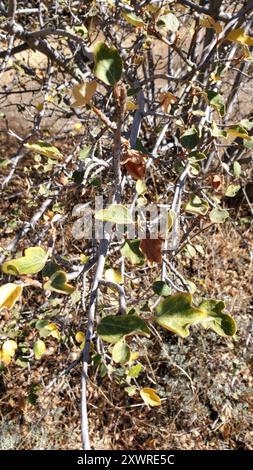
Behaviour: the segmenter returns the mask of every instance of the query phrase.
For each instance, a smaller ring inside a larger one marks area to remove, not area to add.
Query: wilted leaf
[[[40,155],[44,155],[45,156],[53,159],[57,159],[62,157],[62,155],[58,148],[47,143],[42,141],[38,141],[37,143],[30,144],[28,143],[24,144],[24,147]]]
[[[194,127],[187,129],[183,135],[181,136],[180,141],[183,147],[190,149],[194,149],[198,144],[200,139],[198,130]]]
[[[145,159],[147,158],[147,155],[140,151],[139,150],[131,149],[129,143],[126,139],[122,139],[122,148],[123,146],[121,164],[125,167],[126,171],[135,179],[139,180],[143,180],[145,175],[146,165]]]
[[[156,309],[156,314],[154,318],[157,323],[161,326],[168,330],[173,332],[184,338],[189,335],[189,326],[190,326],[199,322],[207,315],[200,309],[192,306],[192,298],[191,294],[187,293],[178,293],[168,297],[164,300],[159,303]]]
[[[209,206],[208,202],[200,198],[199,196],[192,194],[189,201],[186,203],[185,207],[185,211],[192,214],[203,215],[205,215],[207,212],[209,208]]]
[[[234,184],[232,184],[228,186],[225,193],[225,196],[230,197],[232,197],[236,196],[236,195],[240,189],[240,185]]]
[[[34,344],[33,349],[35,357],[35,359],[40,360],[44,353],[45,353],[46,349],[45,342],[39,339]]]
[[[0,287],[0,310],[4,308],[6,308],[11,309],[16,301],[20,296],[22,291],[22,286],[17,285],[13,283],[8,283]]]
[[[145,322],[140,318],[136,316],[132,315],[128,315],[116,316],[110,315],[102,319],[97,328],[97,332],[100,337],[105,341],[112,343],[116,343],[121,340],[126,336],[136,334],[142,334],[149,337],[149,330]]]
[[[67,276],[65,272],[63,271],[56,271],[44,285],[44,289],[47,290],[53,291],[64,294],[70,294],[74,292],[75,288],[67,282]]]
[[[138,16],[133,13],[123,12],[122,15],[127,22],[133,26],[138,27],[142,27],[146,25],[144,21]]]
[[[215,21],[214,18],[208,15],[206,15],[206,17],[200,20],[200,22],[201,26],[205,26],[203,27],[214,29],[217,34],[219,34],[221,33],[223,29],[221,24],[220,23]]]
[[[122,72],[122,62],[119,54],[116,48],[112,47],[108,47],[104,42],[99,42],[95,47],[94,53],[95,65],[94,71],[94,75],[108,85],[113,86],[116,82],[120,80]]]
[[[157,239],[152,239],[148,238],[146,239],[142,239],[140,244],[140,248],[141,250],[147,258],[148,261],[150,265],[157,263],[159,264],[162,263],[162,255],[161,251],[163,240],[159,238]]]
[[[70,106],[75,107],[80,107],[91,104],[91,101],[96,91],[97,87],[97,83],[96,81],[92,81],[90,82],[86,82],[79,84],[74,85],[72,91],[75,102]]]
[[[177,97],[170,92],[163,92],[165,93],[160,93],[159,97],[158,97],[160,104],[165,112],[168,113],[172,104],[176,103],[177,99]]]
[[[121,254],[131,261],[130,262],[134,265],[142,265],[144,262],[145,258],[143,254],[140,250],[140,240],[133,240],[129,241],[126,241],[124,245],[121,250]]]
[[[152,407],[159,406],[161,405],[161,400],[160,398],[154,390],[150,388],[143,388],[140,390],[140,394],[145,404],[146,404]]]
[[[133,222],[131,214],[128,208],[120,204],[112,204],[112,205],[107,208],[108,209],[103,209],[99,211],[95,214],[95,219],[105,222],[109,222],[119,224],[132,224]]]
[[[121,284],[123,283],[123,279],[121,274],[120,271],[119,271],[112,269],[107,269],[105,272],[104,276],[106,280],[119,284]]]
[[[253,44],[253,38],[247,35],[244,29],[242,28],[237,28],[229,33],[226,37],[227,40],[241,44],[249,46],[252,46]]]
[[[112,357],[113,361],[117,363],[124,364],[129,361],[130,357],[130,352],[131,354],[130,348],[125,342],[121,341],[119,341],[114,345],[112,353]]]
[[[42,247],[30,247],[25,250],[24,257],[19,258],[7,261],[2,265],[2,271],[5,273],[15,275],[31,274],[35,274],[41,271],[44,267],[46,263],[47,259],[47,254]]]
[[[205,328],[210,328],[214,330],[218,334],[221,336],[227,336],[231,337],[235,335],[236,331],[236,324],[234,320],[230,315],[223,312],[225,305],[223,301],[215,300],[206,300],[202,302],[198,307],[207,313],[207,318],[202,323]]]
[[[179,22],[176,16],[172,13],[168,13],[159,17],[157,22],[157,26],[161,26],[165,27],[167,31],[175,32],[178,30],[179,26]]]
[[[224,223],[225,221],[229,216],[229,212],[226,210],[219,207],[215,207],[217,208],[212,209],[209,215],[210,219],[212,223]]]
[[[171,295],[171,288],[165,283],[167,282],[161,281],[155,281],[152,286],[153,289],[156,294],[160,296],[166,297],[170,295]]]

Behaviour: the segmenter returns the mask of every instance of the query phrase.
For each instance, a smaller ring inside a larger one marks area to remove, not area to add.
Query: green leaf
[[[208,100],[210,105],[211,106],[218,112],[220,116],[224,116],[226,111],[225,105],[224,102],[222,95],[215,91],[211,90],[210,89],[207,93]]]
[[[51,277],[55,272],[60,270],[59,264],[58,266],[54,261],[48,260],[50,261],[47,261],[45,266],[42,271],[42,276],[45,277]]]
[[[13,283],[8,283],[0,287],[0,310],[4,308],[6,308],[11,309],[17,300],[20,296],[22,291],[22,286],[17,285]]]
[[[63,271],[56,271],[44,285],[44,289],[64,294],[71,294],[74,292],[75,288],[71,285],[67,283],[67,276],[65,272]]]
[[[172,13],[167,13],[167,14],[160,16],[157,22],[157,26],[163,26],[165,27],[167,31],[175,32],[178,30],[179,26],[179,22],[176,16]]]
[[[225,221],[229,216],[229,212],[226,210],[219,207],[215,207],[217,208],[212,209],[209,215],[210,219],[212,223],[224,223]]]
[[[161,281],[155,281],[152,286],[153,289],[156,294],[160,296],[166,297],[170,295],[171,295],[171,288],[165,283],[167,282]]]
[[[43,341],[39,339],[34,344],[33,349],[35,357],[38,360],[40,360],[43,355],[44,354],[46,350],[46,346],[44,342],[45,341]]]
[[[187,293],[178,293],[168,297],[164,300],[159,303],[156,309],[156,315],[154,318],[157,323],[164,328],[177,334],[183,338],[189,336],[189,326],[200,322],[207,315],[200,309],[192,306],[192,298],[191,294]]]
[[[135,240],[126,241],[124,245],[121,250],[121,254],[127,258],[134,265],[140,265],[144,264],[145,258],[143,254],[140,250],[140,240],[137,239]]]
[[[127,375],[129,376],[127,377],[134,378],[138,378],[139,375],[142,369],[142,365],[139,363],[135,365],[130,368]]]
[[[139,17],[133,13],[123,12],[122,15],[127,22],[133,26],[138,27],[142,27],[146,25],[146,23]]]
[[[197,150],[189,153],[188,160],[189,158],[190,163],[196,163],[205,159],[206,159],[206,155],[203,153]]]
[[[62,157],[62,155],[58,148],[47,143],[42,141],[38,141],[37,143],[30,144],[28,143],[24,144],[24,147],[38,154],[46,156],[54,159],[58,159]]]
[[[95,218],[98,220],[105,222],[109,222],[119,224],[132,224],[133,222],[131,214],[128,208],[120,204],[112,204],[112,205],[107,208],[108,209],[103,209],[99,211],[95,214]]]
[[[236,160],[233,164],[233,173],[236,178],[238,178],[240,176],[241,172],[241,166],[239,162],[237,161]]]
[[[2,271],[5,273],[15,275],[31,274],[35,274],[41,271],[44,267],[46,263],[47,259],[47,254],[42,247],[31,247],[26,249],[24,257],[19,258],[7,261],[2,265]]]
[[[96,46],[94,52],[95,63],[94,74],[97,78],[101,80],[108,85],[114,86],[113,85],[120,80],[122,73],[122,62],[119,54],[116,48],[112,47],[108,47],[104,42],[99,42]]]
[[[142,334],[149,337],[149,330],[144,320],[136,316],[132,315],[128,315],[116,316],[110,315],[102,319],[97,328],[97,332],[100,337],[105,341],[112,343],[116,343],[121,340],[126,336],[136,334]]]
[[[209,328],[213,330],[221,336],[225,336],[232,337],[236,334],[236,324],[233,318],[229,314],[223,313],[225,306],[224,301],[209,299],[211,300],[206,300],[201,303],[198,307],[206,313],[207,317],[202,323],[205,328]]]
[[[190,149],[194,149],[199,143],[200,139],[198,130],[194,127],[190,127],[192,128],[187,129],[183,135],[181,136],[180,141],[183,147]]]
[[[119,341],[114,345],[112,353],[112,357],[113,361],[117,363],[124,364],[129,361],[131,352],[130,349],[130,348],[125,342],[121,341]]]
[[[237,194],[241,187],[241,186],[236,184],[232,184],[228,186],[225,193],[225,196],[229,197],[233,197]]]
[[[199,196],[192,194],[190,197],[189,201],[186,203],[185,207],[185,211],[192,214],[203,215],[205,215],[207,212],[209,208],[209,206],[208,202],[200,198]]]
[[[85,146],[80,150],[78,159],[82,161],[83,161],[91,155],[92,151],[92,146]]]

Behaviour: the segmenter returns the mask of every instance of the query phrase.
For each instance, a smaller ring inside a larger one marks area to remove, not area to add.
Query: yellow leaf
[[[50,331],[52,333],[50,333],[52,337],[57,338],[55,339],[60,340],[60,333],[56,324],[55,323],[51,323],[46,326],[46,329]]]
[[[149,388],[143,388],[140,390],[140,394],[142,398],[145,403],[146,404],[153,407],[156,406],[160,406],[161,404],[161,400],[160,398],[153,389]]]
[[[82,129],[82,123],[80,122],[74,124],[74,129],[78,131]]]
[[[207,15],[206,18],[202,19],[200,22],[201,25],[207,28],[209,28],[214,29],[217,34],[219,34],[221,33],[223,29],[220,23],[215,21],[212,17]]]
[[[2,351],[0,351],[0,362],[3,362],[6,366],[10,364],[11,360],[11,357],[6,353]]]
[[[11,357],[13,357],[15,355],[15,351],[17,348],[17,343],[13,340],[7,340],[3,343],[2,348],[2,354],[7,355]]]
[[[237,28],[229,33],[226,38],[227,40],[241,44],[249,46],[252,46],[253,44],[253,38],[247,35],[244,30],[243,28]]]
[[[132,111],[138,109],[138,105],[136,104],[132,101],[127,101],[126,104],[126,110],[128,111]]]
[[[75,336],[75,338],[78,343],[82,343],[84,341],[85,337],[84,333],[80,331],[78,331]]]
[[[0,287],[0,310],[4,308],[12,308],[14,304],[21,294],[22,290],[22,287],[13,283],[8,283]]]
[[[90,82],[83,82],[82,84],[78,84],[73,87],[72,92],[75,101],[72,105],[72,107],[80,107],[91,104],[91,100],[93,97],[96,91],[97,86],[97,82],[94,80]]]
[[[246,133],[245,133],[238,131],[235,129],[229,128],[231,129],[226,129],[227,134],[247,140],[251,141],[251,137]]]
[[[123,282],[123,280],[120,272],[116,270],[112,269],[109,269],[105,271],[105,279],[107,280],[118,284],[122,284]]]
[[[164,92],[159,95],[159,100],[160,104],[165,112],[169,112],[171,104],[173,104],[177,101],[177,97],[170,92]]]

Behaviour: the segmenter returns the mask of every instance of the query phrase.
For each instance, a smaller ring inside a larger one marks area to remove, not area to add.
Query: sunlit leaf
[[[99,211],[95,214],[95,218],[98,220],[105,222],[109,222],[119,224],[129,224],[133,223],[132,217],[130,212],[128,208],[120,204],[112,204],[112,205],[105,209],[103,209]]]
[[[47,259],[47,254],[42,247],[31,247],[26,249],[24,253],[24,257],[19,258],[7,261],[2,265],[2,271],[5,273],[15,275],[31,274],[35,274],[41,271],[44,267],[46,263]]]
[[[136,334],[141,334],[149,337],[149,330],[145,322],[140,318],[134,315],[129,315],[115,316],[111,315],[103,318],[99,324],[97,328],[98,335],[105,341],[111,343],[116,343],[121,340],[126,336]]]
[[[200,198],[199,196],[192,194],[189,200],[186,204],[185,207],[185,211],[192,214],[201,215],[205,215],[207,212],[209,208],[209,206],[208,202]]]
[[[139,363],[135,365],[130,368],[127,375],[131,378],[138,378],[139,375],[142,370],[142,364]]]
[[[131,354],[130,348],[125,342],[121,341],[119,341],[114,345],[112,353],[112,357],[113,361],[117,363],[124,364],[129,361],[130,357],[130,352]]]
[[[212,223],[224,223],[229,216],[229,212],[226,210],[219,207],[215,207],[217,208],[212,209],[209,215],[210,219]]]
[[[123,280],[122,276],[120,272],[114,269],[107,269],[104,274],[105,279],[112,282],[119,284],[122,284]]]
[[[47,143],[42,141],[40,141],[31,144],[29,143],[24,144],[24,147],[40,155],[43,155],[52,159],[57,159],[62,158],[62,155],[58,148]]]
[[[237,161],[236,160],[233,164],[233,173],[236,178],[238,178],[240,176],[241,172],[241,166],[239,162]]]
[[[94,55],[95,63],[94,74],[97,78],[101,80],[108,85],[113,86],[116,82],[120,80],[122,72],[122,62],[119,54],[116,48],[112,47],[108,47],[104,42],[100,42],[95,46]]]
[[[228,33],[230,34],[228,34],[226,37],[227,40],[241,44],[249,46],[252,46],[253,44],[253,38],[247,35],[244,29],[242,28],[238,28]]]
[[[168,13],[164,15],[162,15],[158,18],[157,25],[157,26],[161,26],[165,27],[167,31],[175,32],[178,30],[179,26],[179,22],[176,16],[172,13]]]
[[[189,327],[194,324],[199,323],[207,315],[200,309],[192,306],[192,298],[191,294],[187,293],[178,293],[168,297],[164,300],[159,303],[156,309],[156,314],[154,318],[157,323],[161,326],[170,331],[175,333],[184,338],[189,335]]]
[[[47,290],[53,291],[64,294],[70,294],[74,292],[75,288],[67,282],[67,276],[65,272],[63,271],[56,271],[44,285],[44,289]]]
[[[79,331],[78,331],[75,336],[76,341],[79,343],[83,343],[83,342],[85,339],[85,334],[83,332]]]
[[[225,306],[224,302],[219,300],[215,300],[209,299],[211,300],[206,300],[202,302],[198,307],[207,313],[207,319],[202,322],[202,323],[205,328],[210,328],[214,330],[218,334],[221,336],[227,336],[231,337],[235,335],[236,331],[236,324],[233,318],[229,314],[223,313]]]
[[[127,258],[134,265],[142,265],[144,262],[145,258],[143,254],[140,250],[140,240],[136,239],[137,240],[127,240],[121,250],[121,254]]]
[[[161,400],[160,398],[154,390],[150,388],[143,388],[140,390],[140,394],[145,404],[146,404],[152,407],[159,406],[161,405]]]
[[[70,106],[75,107],[80,107],[91,104],[91,101],[96,91],[97,87],[97,83],[96,81],[92,81],[90,82],[82,82],[84,83],[74,85],[72,91],[75,102]]]
[[[220,116],[224,116],[226,110],[224,102],[222,95],[217,92],[213,91],[214,90],[209,90],[207,93],[208,100],[210,105],[211,106],[218,112]]]
[[[13,283],[8,283],[0,287],[0,310],[4,308],[6,308],[11,309],[17,300],[20,296],[22,291],[22,286],[17,285]]]
[[[232,184],[228,186],[225,193],[225,196],[229,197],[233,197],[236,196],[236,195],[240,189],[241,186],[237,184]]]
[[[165,112],[168,113],[170,110],[172,104],[176,103],[177,99],[177,97],[170,92],[162,92],[164,93],[160,93],[159,97],[158,97],[160,104]]]
[[[43,340],[38,339],[34,344],[33,349],[35,357],[35,359],[40,360],[44,354],[46,350],[46,346]]]
[[[155,281],[152,286],[153,289],[156,294],[160,296],[166,297],[170,295],[171,295],[171,288],[165,283],[167,282],[161,281]]]
[[[142,27],[146,25],[146,23],[138,16],[133,13],[123,12],[122,15],[127,22],[133,26],[138,27]]]

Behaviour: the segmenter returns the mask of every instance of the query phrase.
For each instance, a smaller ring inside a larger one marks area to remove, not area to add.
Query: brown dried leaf
[[[147,239],[142,239],[140,244],[140,248],[143,253],[147,258],[150,265],[152,265],[155,263],[161,264],[162,262],[162,255],[161,251],[163,240],[159,238],[158,239],[154,239],[146,238]]]

